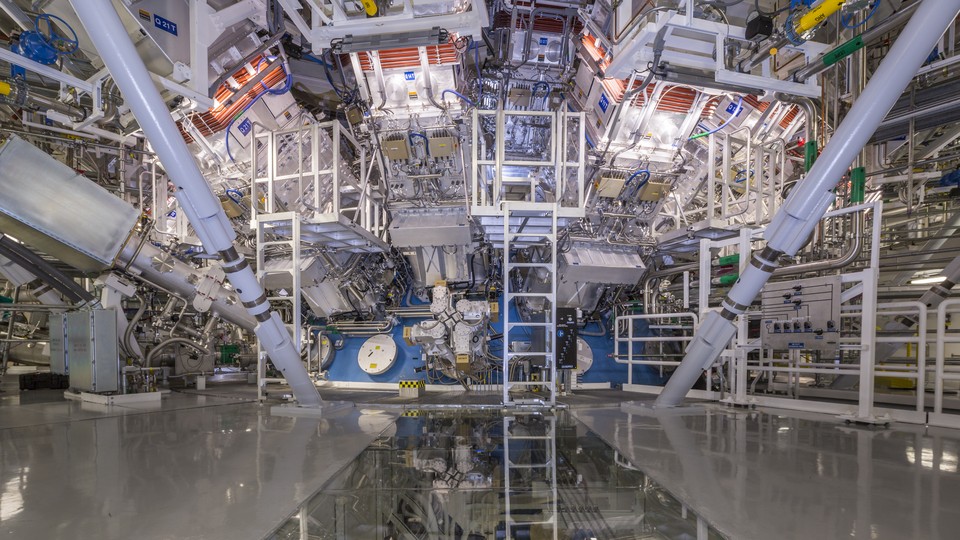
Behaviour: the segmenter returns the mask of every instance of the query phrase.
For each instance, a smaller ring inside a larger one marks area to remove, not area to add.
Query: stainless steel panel
[[[568,252],[562,254],[560,258],[561,265],[559,274],[561,282],[618,284],[634,284],[639,280],[645,269],[641,256],[637,252],[636,248],[621,248],[613,246],[606,246],[576,243],[572,246]]]
[[[10,235],[83,271],[98,271],[110,266],[139,216],[138,211],[131,206],[20,138],[11,137],[0,149],[0,232]]]
[[[69,363],[66,355],[65,340],[65,315],[60,313],[50,314],[49,320],[50,336],[49,348],[50,356],[50,369],[52,373],[64,375],[69,374]]]
[[[116,392],[118,388],[118,342],[116,322],[116,314],[114,310],[92,310],[66,314],[66,347],[70,365],[70,387],[77,390],[100,393],[107,392]]]
[[[467,217],[465,208],[438,208],[423,210],[408,210],[395,212],[390,228],[391,243],[397,247],[446,246],[455,246],[471,244],[472,234]]]

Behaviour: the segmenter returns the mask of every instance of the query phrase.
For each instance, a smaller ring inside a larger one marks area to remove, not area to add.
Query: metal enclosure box
[[[666,195],[669,185],[662,183],[647,182],[641,189],[639,193],[639,199],[643,201],[655,202],[661,199]]]
[[[453,156],[457,146],[457,139],[453,137],[436,136],[429,138],[429,150],[431,157],[440,158]]]
[[[577,308],[556,307],[556,313],[557,320],[556,325],[557,336],[556,337],[556,369],[577,369],[578,343],[578,325]]]
[[[598,197],[607,198],[614,198],[620,195],[626,179],[622,177],[602,177],[599,182],[597,188],[597,193]]]
[[[386,157],[392,160],[405,160],[409,158],[410,152],[408,142],[403,139],[389,139],[382,141],[381,146]]]
[[[66,355],[65,338],[65,315],[61,313],[54,313],[49,316],[50,340],[49,344],[50,364],[50,371],[55,374],[65,375],[69,375],[69,363]]]
[[[825,277],[769,283],[764,288],[761,296],[763,316],[761,323],[761,341],[764,347],[780,350],[796,350],[819,351],[832,357],[838,351],[840,332],[841,279],[839,275]]]
[[[66,348],[70,366],[70,388],[82,391],[101,393],[118,391],[118,372],[119,368],[118,351],[117,318],[115,311],[102,309],[69,313],[65,316],[66,322]]]
[[[509,100],[516,106],[523,107],[527,107],[530,105],[531,93],[529,89],[521,87],[515,87],[510,89],[508,96]]]
[[[472,243],[472,234],[465,208],[442,208],[422,210],[412,210],[396,213],[389,229],[392,245],[399,247],[448,246],[465,245]]]
[[[141,214],[132,206],[22,139],[14,136],[0,147],[0,224],[1,231],[84,272],[98,271],[110,267]]]
[[[631,285],[636,283],[644,273],[645,267],[641,257],[635,248],[582,243],[577,242],[573,244],[569,250],[559,256],[560,265],[559,274],[561,283],[594,283]]]

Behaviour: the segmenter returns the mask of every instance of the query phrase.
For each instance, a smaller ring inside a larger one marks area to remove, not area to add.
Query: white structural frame
[[[960,414],[949,414],[943,412],[944,381],[960,381],[960,369],[946,366],[946,349],[948,344],[960,344],[960,334],[953,332],[948,332],[948,317],[960,315],[960,297],[944,301],[937,307],[935,353],[935,387],[933,411],[929,415],[928,424],[943,427],[960,428]]]
[[[745,27],[693,18],[692,0],[682,0],[686,5],[686,13],[681,14],[673,10],[657,13],[654,21],[647,19],[652,10],[638,16],[643,19],[629,25],[631,29],[629,38],[620,42],[609,39],[590,17],[588,13],[582,12],[581,17],[590,33],[604,44],[613,59],[604,71],[605,76],[621,79],[627,79],[637,66],[644,66],[655,58],[652,46],[656,36],[663,27],[667,27],[661,60],[670,64],[712,72],[717,82],[767,90],[770,95],[780,92],[814,98],[820,98],[821,89],[813,76],[803,83],[777,79],[771,71],[770,58],[765,59],[761,65],[761,75],[738,72],[725,68],[725,54],[713,54],[725,50],[725,42],[728,37],[745,41]],[[785,52],[795,52],[803,54],[806,64],[815,60],[829,47],[824,44],[808,41],[798,46],[787,46]],[[633,4],[625,4],[629,9]]]
[[[468,35],[478,40],[482,38],[482,29],[490,25],[487,8],[483,0],[467,0],[464,4],[469,5],[471,9],[459,12],[440,15],[415,15],[415,4],[434,5],[443,2],[406,0],[400,3],[401,9],[399,13],[391,13],[369,19],[362,14],[352,17],[348,14],[339,0],[279,0],[287,15],[302,34],[310,39],[315,54],[331,46],[333,41],[349,36],[358,37],[367,37],[423,31],[440,28],[461,36]],[[311,15],[311,23],[306,22],[301,10],[308,10]],[[325,8],[330,8],[330,16]]]
[[[585,117],[583,112],[558,111],[484,110],[473,109],[472,122],[469,189],[470,211],[471,215],[502,216],[502,206],[506,201],[500,192],[503,185],[503,168],[511,166],[553,168],[556,185],[555,199],[558,203],[556,207],[557,216],[563,218],[578,218],[584,216],[586,199],[585,178],[586,155],[585,150]],[[550,117],[551,131],[549,157],[545,160],[509,160],[505,158],[503,144],[506,121],[510,117]],[[480,135],[479,119],[484,116],[494,117],[496,122],[496,135],[494,159],[483,158],[482,139]],[[568,128],[571,122],[576,122],[577,161],[567,161],[566,150],[569,143]],[[564,206],[560,204],[566,194],[570,171],[576,174],[576,206]],[[534,192],[534,178],[530,186],[531,197]],[[492,188],[489,196],[487,190],[488,184]]]

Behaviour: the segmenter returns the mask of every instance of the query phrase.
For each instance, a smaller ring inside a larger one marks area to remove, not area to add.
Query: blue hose
[[[624,192],[626,192],[626,188],[628,188],[633,180],[639,175],[644,174],[645,176],[638,184],[635,188],[632,188],[628,199],[633,197],[649,180],[651,175],[649,169],[639,169],[630,175],[624,184]]]
[[[874,3],[872,8],[865,18],[860,22],[854,25],[849,25],[852,18],[852,14],[842,16],[840,22],[842,27],[849,29],[855,29],[863,25],[869,21],[876,12],[880,4],[880,0],[876,0]]]
[[[417,132],[410,132],[408,137],[412,146],[413,142],[413,138],[418,137],[423,139],[425,143],[426,154],[429,156],[430,155],[429,146],[429,139],[425,134]]]
[[[739,99],[736,109],[731,113],[729,118],[719,126],[712,130],[700,133],[696,135],[691,136],[688,140],[693,140],[701,138],[717,132],[726,127],[743,109],[743,98],[742,95]]]
[[[465,96],[458,92],[450,89],[446,89],[441,92],[441,99],[443,99],[443,96],[448,93],[452,94],[458,97],[465,102],[470,106],[474,106],[474,102]]]

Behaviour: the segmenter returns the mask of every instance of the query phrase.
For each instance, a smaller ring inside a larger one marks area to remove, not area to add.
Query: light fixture
[[[911,280],[911,285],[925,285],[934,284],[942,282],[946,279],[945,276],[931,276],[933,277],[928,277]]]

